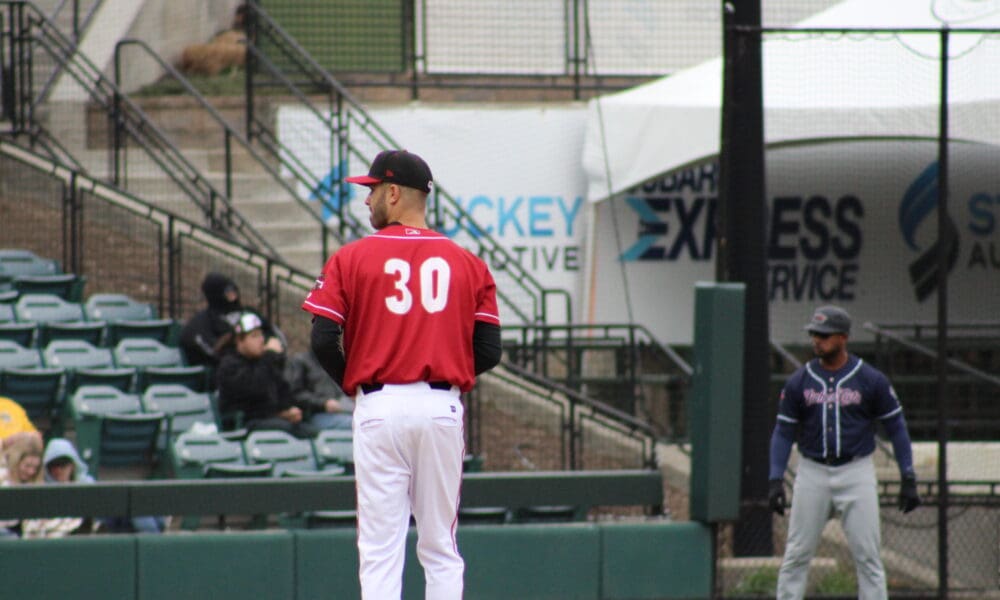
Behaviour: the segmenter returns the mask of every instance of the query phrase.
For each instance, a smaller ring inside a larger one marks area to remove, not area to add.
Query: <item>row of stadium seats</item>
[[[151,305],[138,302],[123,294],[94,294],[84,303],[70,302],[52,294],[29,294],[21,296],[15,303],[0,303],[0,338],[15,341],[24,346],[43,347],[55,339],[72,339],[83,340],[95,345],[112,347],[122,339],[132,337],[154,338],[163,343],[173,344],[178,326],[172,319],[157,319]]]
[[[62,431],[64,408],[68,399],[81,387],[95,385],[110,387],[126,393],[143,393],[152,385],[173,384],[182,385],[195,392],[206,391],[209,375],[204,366],[186,366],[178,349],[164,345],[152,339],[130,338],[121,341],[114,349],[98,348],[86,342],[75,340],[52,341],[44,350],[23,347],[13,342],[0,340],[0,395],[13,399],[23,407],[31,419],[42,426],[48,425],[56,435]]]
[[[0,249],[0,302],[9,302],[23,294],[40,293],[57,295],[67,300],[80,301],[86,279],[71,273],[63,273],[58,262],[54,260],[40,257],[27,249]]]
[[[276,476],[280,477],[338,475],[353,474],[352,432],[344,430],[324,430],[313,440],[298,439],[282,431],[261,431],[250,432],[242,441],[230,439],[223,435],[188,432],[179,434],[171,445],[173,469],[176,477],[188,479],[221,477],[264,476]]]

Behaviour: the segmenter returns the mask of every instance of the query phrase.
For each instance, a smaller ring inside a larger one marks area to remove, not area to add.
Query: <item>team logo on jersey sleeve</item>
[[[407,228],[404,231],[405,235],[413,236],[417,236],[421,235],[421,231],[417,229]]]
[[[322,290],[323,288],[325,277],[324,275],[320,275],[320,276],[316,278],[314,285],[313,290]]]

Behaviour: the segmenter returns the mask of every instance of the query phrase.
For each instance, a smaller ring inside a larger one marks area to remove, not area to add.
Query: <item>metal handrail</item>
[[[254,108],[254,62],[268,69],[268,73],[275,78],[271,83],[279,83],[329,128],[331,138],[339,148],[341,158],[357,157],[367,163],[372,157],[367,155],[351,141],[352,124],[381,150],[401,146],[369,116],[360,103],[271,18],[254,0],[248,5],[248,41],[247,86],[248,136],[253,139],[259,136],[258,131],[267,129],[266,125],[256,118]],[[462,230],[472,234],[481,256],[491,256],[503,261],[507,269],[512,270],[511,283],[531,297],[530,308],[522,306],[516,301],[511,292],[498,285],[497,296],[524,323],[546,323],[546,298],[555,295],[563,296],[567,305],[572,304],[568,291],[545,288],[501,245],[490,236],[483,234],[485,229],[477,224],[469,213],[436,182],[429,218],[431,227],[443,225],[445,217],[451,217]],[[336,127],[308,98],[308,93],[279,70],[259,50],[260,38],[265,35],[282,49],[292,61],[301,68],[300,74],[305,77],[309,86],[332,96],[338,108],[335,118],[338,122]],[[342,209],[344,203],[340,202],[337,207]],[[571,311],[567,311],[567,317],[571,318]],[[278,137],[268,134],[269,139]]]
[[[915,352],[936,360],[938,356],[937,351],[899,335],[871,322],[865,322],[863,328],[874,333],[878,336],[883,336]],[[963,361],[953,358],[949,358],[945,361],[950,367],[958,371],[974,377],[984,382],[1000,387],[1000,378],[973,367]]]
[[[324,259],[330,253],[325,244],[325,234],[330,234],[345,242],[300,195],[288,181],[250,141],[245,135],[236,130],[194,85],[144,41],[128,37],[118,42],[115,48],[115,80],[117,85],[121,86],[121,50],[128,46],[135,46],[141,49],[167,73],[181,84],[188,96],[197,102],[224,132],[224,147],[227,168],[225,174],[227,195],[231,196],[233,174],[232,167],[232,143],[236,142],[268,175],[304,209],[320,228]],[[315,189],[320,184],[306,177],[304,173],[286,159],[287,153],[276,152],[269,148],[273,157],[289,170],[295,180],[311,189]],[[351,231],[361,233],[360,223],[352,217]],[[324,207],[331,208],[322,196],[319,200]]]
[[[536,394],[537,398],[553,401],[555,393],[564,398],[569,408],[569,415],[562,415],[563,421],[561,425],[568,454],[564,459],[570,469],[580,469],[579,460],[582,449],[577,420],[581,410],[589,411],[589,416],[597,416],[621,429],[622,433],[639,438],[644,448],[643,464],[648,467],[656,467],[656,444],[659,438],[654,428],[644,421],[629,414],[521,367],[508,361],[503,361],[501,370],[493,370],[489,375],[517,383],[524,389],[525,382],[541,387],[547,391],[547,395]],[[504,377],[505,370],[515,377],[508,379]]]
[[[85,56],[76,51],[76,45],[65,37],[54,24],[31,3],[21,0],[0,0],[0,6],[18,7],[22,17],[26,8],[30,13],[30,23],[18,23],[17,41],[26,47],[23,64],[31,64],[32,42],[37,43],[53,57],[66,74],[81,85],[94,102],[104,110],[114,124],[116,136],[126,132],[139,142],[142,148],[163,171],[203,212],[213,227],[239,237],[251,245],[265,249],[277,258],[278,253],[234,208],[229,198],[220,192],[194,167],[140,108],[135,104]],[[33,96],[27,106],[29,113],[26,131],[36,138],[43,129],[33,115],[46,96]],[[120,183],[117,170],[120,146],[115,146],[115,183]],[[220,203],[223,211],[221,215],[216,211]],[[26,35],[35,30],[41,35]]]

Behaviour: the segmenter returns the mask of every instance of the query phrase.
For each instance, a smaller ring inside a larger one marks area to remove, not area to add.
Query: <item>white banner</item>
[[[766,156],[769,205],[767,242],[769,259],[767,288],[771,304],[770,323],[772,338],[783,343],[804,343],[803,326],[817,304],[838,304],[849,310],[855,321],[854,338],[870,339],[860,325],[865,322],[892,323],[936,320],[936,266],[931,249],[937,237],[937,144],[932,141],[849,141],[771,149]],[[713,280],[717,233],[714,228],[718,179],[717,163],[711,162],[668,175],[597,206],[595,267],[589,285],[593,301],[587,315],[594,322],[624,322],[630,314],[665,343],[690,343],[693,332],[693,286],[697,280]],[[948,282],[949,319],[956,323],[994,319],[991,305],[1000,292],[1000,233],[996,230],[1000,208],[1000,149],[986,145],[953,143],[950,155],[950,213],[959,237]]]
[[[582,288],[583,238],[585,233],[584,178],[579,156],[584,131],[585,109],[583,105],[555,107],[503,108],[410,107],[369,109],[370,116],[403,147],[422,156],[430,166],[436,182],[466,210],[484,233],[494,239],[545,288],[565,290],[576,298]],[[294,107],[281,107],[278,113],[279,139],[306,165],[316,178],[340,169],[331,165],[330,138],[313,113]],[[348,207],[362,223],[368,223],[368,210],[364,203],[365,190],[353,185]],[[476,244],[453,223],[445,223],[445,233],[471,250]],[[344,168],[351,175],[367,173],[368,165],[353,157]],[[503,260],[484,256],[494,270],[503,269]],[[372,158],[379,150],[373,146],[367,152]],[[363,136],[355,135],[351,141],[361,144]],[[557,323],[566,316],[558,314],[553,321]],[[310,190],[302,190],[303,197],[309,197]]]

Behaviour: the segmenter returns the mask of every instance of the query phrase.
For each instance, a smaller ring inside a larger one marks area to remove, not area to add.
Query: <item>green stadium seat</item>
[[[104,337],[105,323],[98,321],[74,321],[64,322],[55,321],[39,324],[36,345],[40,347],[46,347],[51,341],[64,339],[83,340],[95,346],[100,346]]]
[[[0,394],[16,401],[24,408],[29,417],[38,425],[47,425],[52,428],[60,424],[63,402],[63,383],[64,370],[57,368],[4,368],[0,373]]]
[[[24,347],[32,347],[36,345],[35,341],[38,329],[34,322],[21,323],[13,322],[0,323],[0,340],[3,340],[15,342]]]
[[[43,362],[45,366],[62,368],[66,370],[66,390],[77,390],[76,372],[81,369],[99,369],[110,368],[114,366],[110,350],[105,348],[98,348],[87,342],[80,340],[55,340],[48,344],[42,351]]]
[[[354,474],[353,447],[353,433],[349,430],[322,430],[312,442],[318,466],[323,469],[332,466],[340,466],[344,468],[346,474]]]
[[[139,369],[150,367],[168,367],[183,366],[183,362],[179,348],[169,347],[153,339],[135,338],[127,338],[118,342],[113,351],[115,364],[120,367],[131,367]]]
[[[208,374],[206,369],[202,364],[192,366],[164,367],[149,367],[144,370],[142,376],[143,389],[156,385],[171,384],[182,385],[196,392],[206,392],[208,385]]]
[[[106,345],[113,348],[122,340],[132,338],[152,339],[169,346],[174,346],[175,331],[179,328],[173,319],[151,319],[138,321],[124,321],[110,322],[107,327]]]
[[[167,440],[187,431],[196,423],[202,423],[218,427],[218,420],[208,394],[195,392],[184,386],[173,384],[158,384],[146,389],[141,398],[143,409],[147,412],[160,412],[166,415],[165,424],[161,431],[159,448],[166,448]]]
[[[26,347],[14,341],[4,339],[0,339],[0,369],[17,368],[34,368],[41,367],[43,363],[40,355],[37,349]]]
[[[16,317],[14,311],[13,305],[8,303],[0,303],[0,323],[8,323],[16,321]]]
[[[164,416],[161,412],[144,414],[114,414],[104,415],[101,420],[100,444],[96,462],[98,466],[116,467],[138,465],[146,465],[153,466],[157,461],[159,455],[157,445]]]
[[[61,272],[58,264],[55,260],[43,258],[28,250],[20,249],[0,249],[0,273],[13,277],[28,275],[46,275],[57,274]]]
[[[116,323],[124,321],[145,321],[155,319],[156,313],[151,304],[139,302],[124,294],[92,294],[83,305],[87,318],[91,320],[101,320],[110,323]]]
[[[243,443],[245,456],[250,464],[272,464],[274,476],[297,476],[342,475],[345,470],[341,467],[333,466],[323,469],[319,468],[313,453],[312,443],[308,440],[298,439],[283,431],[260,430],[251,432]]]
[[[75,302],[70,302],[58,296],[51,294],[22,294],[15,304],[15,314],[18,321],[23,322],[32,321],[38,323],[43,323],[55,321],[83,321],[85,318],[82,305]]]
[[[79,368],[74,370],[67,390],[71,394],[80,387],[85,386],[103,385],[113,387],[127,393],[132,392],[136,377],[136,370],[131,368],[103,367],[105,368]]]
[[[25,275],[14,277],[13,286],[21,295],[34,294],[52,294],[72,302],[79,302],[85,282],[85,278],[72,274],[50,274],[46,275]]]

